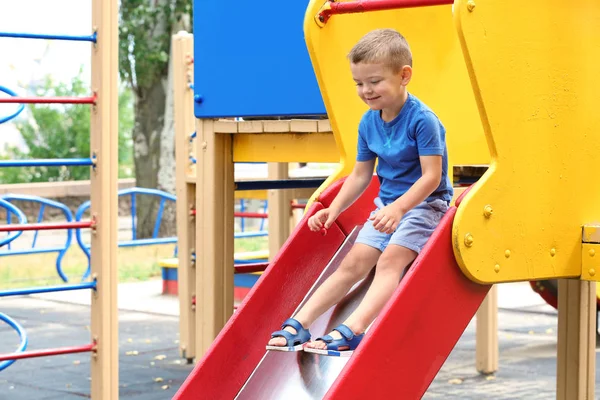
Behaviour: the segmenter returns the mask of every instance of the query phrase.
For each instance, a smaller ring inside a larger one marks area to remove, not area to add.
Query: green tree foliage
[[[18,119],[16,125],[27,148],[22,150],[15,146],[8,147],[0,158],[5,159],[27,159],[90,158],[90,105],[60,105],[32,105],[21,114],[26,116]],[[90,167],[15,167],[0,169],[0,183],[52,182],[90,179]],[[129,177],[133,175],[133,161],[131,133],[133,128],[133,96],[129,89],[121,89],[119,96],[119,177]],[[89,96],[90,92],[89,86],[79,75],[68,84],[53,82],[51,77],[47,76],[42,85],[35,90],[35,95],[40,97],[57,96]]]

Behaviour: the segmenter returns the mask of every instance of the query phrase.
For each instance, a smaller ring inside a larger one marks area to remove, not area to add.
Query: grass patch
[[[46,254],[35,254],[0,257],[0,289],[20,288],[36,286],[59,285],[65,283],[59,278],[56,268],[57,253],[48,253]],[[174,251],[174,245],[170,245],[159,245],[119,248],[118,257],[119,282],[127,282],[142,281],[161,277],[160,260],[173,257]],[[79,282],[87,267],[88,260],[86,256],[77,245],[72,245],[61,263],[63,272],[69,277],[70,283]],[[235,239],[234,243],[235,252],[247,252],[268,249],[268,237],[257,237],[253,238]]]

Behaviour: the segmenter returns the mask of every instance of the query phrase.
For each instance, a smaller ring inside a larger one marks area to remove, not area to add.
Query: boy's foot
[[[319,338],[315,340],[308,342],[305,347],[309,348],[318,349],[326,349],[327,345],[327,343]],[[336,330],[332,330],[329,334],[334,340],[338,340],[342,339],[342,335]],[[347,350],[349,346],[343,346],[339,347],[339,351]]]
[[[281,336],[277,337],[275,337],[271,339],[268,343],[269,346],[274,346],[283,347],[287,345],[287,339]],[[297,333],[296,329],[290,326],[285,326],[284,330],[291,333],[292,335],[296,335]]]
[[[280,330],[272,333],[271,338],[266,347],[267,350],[284,351],[301,351],[305,343],[309,341],[311,337],[309,330],[304,328],[300,322],[292,318],[288,318],[282,325]]]
[[[364,333],[360,334],[355,333],[346,325],[342,324],[337,327],[329,334],[325,336],[317,338],[315,341],[309,343],[304,347],[304,351],[314,353],[332,356],[345,357],[350,356],[360,343],[364,337]]]

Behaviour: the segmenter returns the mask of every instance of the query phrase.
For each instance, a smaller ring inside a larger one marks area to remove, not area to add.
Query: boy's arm
[[[367,161],[357,161],[351,173],[344,182],[340,191],[332,202],[329,208],[334,216],[336,217],[347,208],[366,190],[372,179],[376,159],[372,159]]]
[[[433,156],[419,156],[422,171],[422,175],[410,188],[407,192],[392,203],[396,207],[398,211],[404,214],[422,202],[434,192],[438,187],[440,185],[442,173],[442,156],[431,155]]]

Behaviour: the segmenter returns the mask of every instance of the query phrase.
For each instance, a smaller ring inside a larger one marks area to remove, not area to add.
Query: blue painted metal
[[[234,259],[234,264],[251,264],[255,263],[268,262],[268,259],[247,259],[242,260]]]
[[[28,338],[26,332],[21,325],[7,315],[0,312],[0,320],[4,321],[18,333],[20,339],[20,343],[18,348],[17,348],[16,352],[22,352],[26,350],[28,343]],[[0,371],[4,370],[15,362],[17,360],[8,360],[0,363]]]
[[[22,211],[12,204],[6,200],[0,197],[0,207],[1,207],[7,210],[7,223],[11,224],[11,218],[12,214],[15,214],[17,218],[19,224],[23,224],[27,223],[26,217]],[[16,232],[10,232],[7,236],[0,240],[0,248],[7,244],[8,244],[10,249],[10,243],[21,235],[23,231],[18,231]]]
[[[267,213],[268,209],[268,200],[264,200],[263,211],[263,213]],[[260,229],[261,231],[264,230],[264,226],[266,219],[267,218],[262,218],[261,221],[260,225]]]
[[[118,192],[118,196],[124,196],[131,195],[132,201],[132,225],[133,239],[129,241],[122,241],[118,243],[118,247],[130,247],[151,245],[160,244],[169,244],[177,242],[177,237],[161,238],[157,238],[158,232],[155,226],[153,238],[137,239],[135,219],[136,209],[136,200],[137,195],[147,195],[159,197],[161,200],[161,204],[157,218],[162,219],[162,212],[160,208],[164,206],[164,201],[169,200],[175,202],[177,197],[167,192],[154,189],[133,187],[135,188],[124,189]],[[82,229],[76,229],[76,239],[78,244],[88,259],[88,266],[82,278],[83,281],[91,275],[91,259],[90,246],[83,241],[82,234]],[[90,201],[86,201],[77,209],[75,217],[76,221],[80,221],[85,213],[90,207]],[[160,220],[157,225],[160,226]]]
[[[62,269],[62,261],[72,242],[73,229],[66,229],[66,239],[63,247],[57,247],[49,249],[35,249],[38,231],[35,233],[30,250],[25,251],[21,250],[20,252],[12,250],[8,252],[4,252],[0,253],[0,256],[23,254],[46,253],[55,251],[59,253],[56,262],[56,271],[63,282],[69,282],[68,278]],[[65,217],[66,222],[73,222],[73,216],[69,208],[62,203],[38,196],[14,194],[7,194],[0,198],[7,202],[20,201],[34,202],[40,204],[40,213],[39,211],[37,222],[41,222],[42,220],[45,208],[47,206],[60,210]]]
[[[43,293],[66,291],[80,290],[87,289],[96,289],[96,280],[74,284],[53,286],[36,287],[19,289],[13,289],[0,291],[0,297],[16,296]]]
[[[20,255],[50,253],[60,252],[60,251],[66,249],[63,247],[47,247],[49,248],[44,248],[22,249],[14,249],[6,251],[0,251],[0,257],[5,256],[11,256]]]
[[[261,237],[268,236],[268,231],[250,231],[246,232],[238,232],[234,233],[234,238],[237,239],[242,238],[246,238]]]
[[[194,5],[194,102],[195,116],[199,118],[265,116],[325,115],[326,112],[304,40],[303,22],[308,1],[259,2],[241,1],[230,3],[217,0],[195,0]]]
[[[94,161],[90,158],[73,158],[71,159],[48,159],[26,160],[0,160],[0,167],[40,167],[44,166],[48,167],[53,166],[92,166]]]
[[[10,120],[16,117],[23,111],[25,107],[24,104],[20,104],[17,108],[16,112],[5,117],[1,117],[0,120],[0,124],[1,124]],[[1,86],[0,87],[0,92],[2,92],[14,97],[18,95],[17,94],[11,90],[5,87]]]
[[[241,231],[244,232],[245,232],[245,222],[246,218],[244,217],[242,217],[240,222],[241,226]],[[245,210],[245,203],[244,199],[240,199],[240,212],[244,212]]]
[[[64,35],[42,34],[23,33],[9,32],[0,32],[0,37],[13,38],[36,39],[54,40],[77,41],[87,41],[91,42],[96,43],[97,39],[97,34],[95,31],[92,35],[82,36]]]

